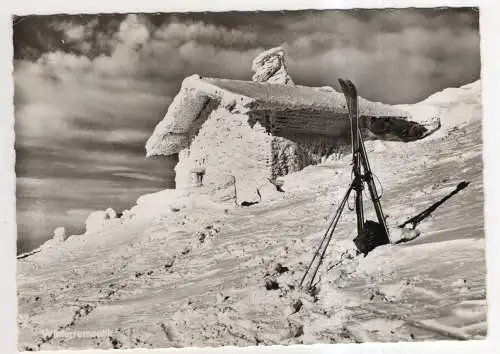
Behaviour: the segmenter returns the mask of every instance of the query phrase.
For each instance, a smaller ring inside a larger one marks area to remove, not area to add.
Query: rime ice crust
[[[254,73],[252,80],[256,82],[264,82],[287,85],[294,85],[291,77],[288,72],[286,64],[286,58],[284,49],[281,47],[277,47],[268,50],[258,55],[252,62],[252,69]]]

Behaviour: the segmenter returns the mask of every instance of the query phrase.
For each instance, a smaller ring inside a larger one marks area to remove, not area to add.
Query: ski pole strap
[[[362,191],[364,189],[363,184],[363,179],[362,175],[355,175],[354,179],[353,180],[353,189],[358,192]]]
[[[371,171],[365,171],[364,175],[363,176],[363,180],[367,182],[371,180],[373,176],[373,175]]]

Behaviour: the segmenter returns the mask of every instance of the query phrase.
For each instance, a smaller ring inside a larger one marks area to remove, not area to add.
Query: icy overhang
[[[222,107],[235,114],[240,113],[248,114],[253,120],[257,120],[271,132],[278,134],[285,132],[326,135],[334,137],[345,133],[349,128],[348,112],[343,94],[336,91],[329,87],[318,88],[295,85],[295,86],[248,81],[208,78],[202,78],[194,74],[183,81],[180,91],[171,104],[163,120],[159,122],[146,144],[147,156],[158,155],[172,155],[189,146],[192,138],[196,135],[202,124],[214,109]],[[432,129],[430,122],[435,121],[436,112],[426,112],[425,117],[414,117],[407,111],[385,104],[372,102],[359,97],[360,125],[382,138],[406,140],[410,136],[419,139]],[[398,132],[387,135],[393,127],[397,127]]]

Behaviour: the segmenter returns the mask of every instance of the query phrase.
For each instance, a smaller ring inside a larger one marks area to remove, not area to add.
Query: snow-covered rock
[[[54,232],[53,240],[58,243],[61,243],[65,241],[67,237],[65,228],[63,227],[59,227],[55,229]]]
[[[391,227],[389,230],[389,234],[390,242],[393,243],[407,242],[412,240],[416,238],[420,235],[420,231],[418,230],[414,230],[405,228],[395,227]]]
[[[112,208],[108,208],[105,210],[106,218],[107,220],[111,219],[115,219],[117,216],[116,212]]]
[[[139,198],[138,199],[135,206],[130,209],[130,213],[134,215],[135,218],[147,218],[153,216],[160,215],[163,213],[169,213],[173,210],[181,210],[187,207],[190,193],[187,189],[178,188],[176,189],[167,189],[157,192],[144,195]]]
[[[101,230],[108,224],[113,220],[115,220],[117,216],[116,212],[111,208],[109,208],[104,211],[95,211],[90,214],[87,219],[85,223],[86,233],[96,232]]]
[[[129,209],[123,211],[121,216],[120,219],[123,222],[127,222],[131,220],[134,216],[134,215]]]
[[[281,185],[275,181],[272,181],[271,179],[267,179],[261,183],[258,188],[260,194],[262,199],[266,201],[280,200],[284,198],[284,192],[281,188]]]
[[[286,58],[284,49],[281,47],[275,47],[260,54],[252,61],[252,69],[254,73],[252,80],[258,82],[265,82],[289,85],[294,85],[291,77],[288,72],[286,64]]]

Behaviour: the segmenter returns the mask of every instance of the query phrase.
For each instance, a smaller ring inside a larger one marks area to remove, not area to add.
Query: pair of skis
[[[359,252],[367,254],[372,248],[365,245],[373,241],[369,239],[377,236],[369,235],[375,230],[367,230],[368,223],[365,224],[364,216],[362,191],[363,189],[363,183],[367,183],[368,189],[375,208],[376,215],[378,220],[378,237],[383,239],[382,241],[376,239],[375,244],[389,243],[388,230],[374,181],[364,144],[359,127],[358,93],[354,84],[349,80],[338,79],[345,97],[349,114],[351,129],[353,160],[353,171],[354,177],[344,197],[330,223],[300,283],[301,288],[308,274],[312,272],[307,289],[313,289],[314,280],[325,256],[327,249],[346,203],[353,189],[357,195],[355,196],[357,220],[357,226],[358,236],[353,240]],[[377,224],[372,221],[370,225]]]
[[[363,181],[367,184],[371,199],[373,203],[378,222],[382,226],[387,238],[389,234],[385,217],[382,208],[367,155],[366,150],[359,127],[358,91],[352,81],[339,79],[340,84],[346,100],[348,107],[351,125],[351,131],[353,151],[353,167],[356,183],[361,183],[361,187],[354,187],[357,193],[356,200],[359,199],[359,203],[356,207],[358,222],[358,235],[361,235],[364,227],[363,207],[361,190]],[[361,176],[360,161],[365,173]]]

